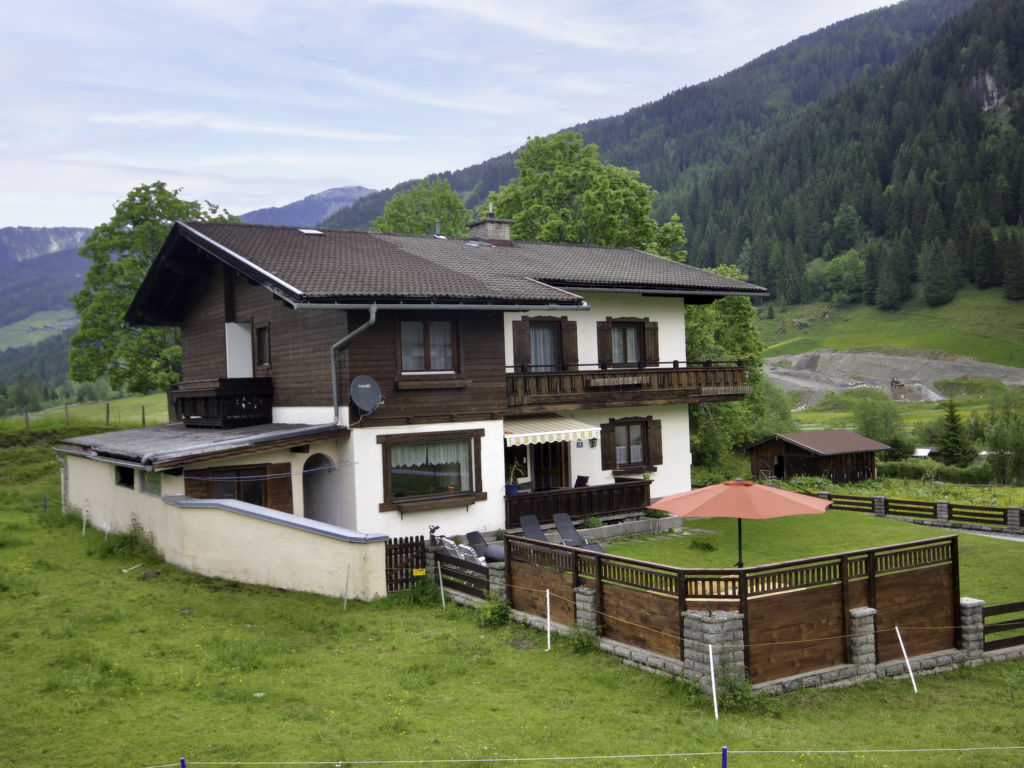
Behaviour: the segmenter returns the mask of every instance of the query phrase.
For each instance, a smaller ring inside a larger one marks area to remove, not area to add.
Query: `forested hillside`
[[[900,4],[849,19],[793,41],[728,74],[697,86],[682,88],[653,103],[638,107],[620,116],[593,120],[573,128],[600,147],[602,160],[640,171],[641,179],[661,192],[655,203],[655,215],[663,222],[680,208],[685,193],[714,168],[790,127],[807,108],[830,96],[849,83],[879,73],[906,56],[932,34],[944,20],[969,7],[974,0],[906,0]],[[508,182],[515,173],[512,152],[462,170],[441,173],[471,209],[482,202],[489,192]],[[393,188],[367,196],[326,219],[323,226],[366,229],[394,193],[412,186],[414,179]]]
[[[283,206],[263,208],[242,214],[239,218],[245,223],[301,227],[314,227],[325,218],[375,190],[359,186],[328,189]]]
[[[70,307],[70,297],[81,288],[88,263],[78,255],[76,247],[21,260],[3,267],[0,282],[0,327],[31,316],[34,312]]]
[[[930,305],[944,304],[967,281],[981,288],[1005,285],[1008,298],[1024,299],[1024,242],[1020,229],[1024,200],[1024,6],[1017,0],[983,0],[944,26],[908,58],[879,77],[860,81],[803,115],[795,126],[714,173],[686,197],[681,215],[690,237],[690,262],[702,267],[725,262],[738,263],[752,279],[789,303],[824,298],[835,301],[875,303],[893,309],[912,296],[916,285]]]

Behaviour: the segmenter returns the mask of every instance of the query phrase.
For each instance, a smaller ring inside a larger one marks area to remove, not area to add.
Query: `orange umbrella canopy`
[[[825,513],[832,501],[738,479],[690,491],[666,496],[649,505],[648,509],[656,509],[684,518],[736,518],[738,527],[739,567],[743,567],[742,554],[742,519],[760,520],[788,516]]]
[[[772,486],[760,485],[752,481],[734,480],[706,487],[667,496],[652,503],[648,508],[660,510],[684,518],[704,518],[723,517],[745,519],[768,519],[787,516],[824,513],[830,505],[831,501],[794,492]]]

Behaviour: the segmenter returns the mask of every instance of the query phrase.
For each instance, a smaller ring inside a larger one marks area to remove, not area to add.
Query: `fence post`
[[[877,654],[875,628],[877,610],[870,607],[857,607],[848,611],[850,626],[847,640],[848,662],[856,667],[856,674],[858,678],[870,679],[876,677],[875,667],[877,663]]]
[[[969,659],[974,660],[980,659],[984,651],[984,624],[983,609],[985,604],[983,600],[963,596],[960,600],[960,615],[958,643],[961,649],[967,652]]]
[[[683,677],[695,683],[706,693],[711,693],[711,668],[708,660],[707,645],[715,647],[717,674],[727,677],[745,678],[743,637],[744,617],[739,613],[726,611],[688,610],[683,612],[684,642]]]
[[[575,620],[576,626],[595,635],[599,634],[600,630],[596,605],[596,592],[592,587],[584,586],[578,586],[574,588],[575,598]]]
[[[143,404],[141,407],[141,413],[142,427],[146,427],[146,420],[145,407]]]
[[[69,424],[69,407],[67,403],[65,403],[64,408],[65,421],[65,425],[68,426]]]
[[[886,497],[882,496],[875,496],[872,501],[872,511],[875,516],[884,517],[886,512]]]
[[[25,428],[28,429],[30,425],[29,420],[29,412],[25,410],[24,416]]]
[[[1021,516],[1021,507],[1007,507],[1007,528],[1009,532],[1016,533],[1022,533]]]
[[[950,515],[950,502],[942,500],[936,502],[936,520],[940,523],[948,523]]]
[[[502,561],[487,561],[489,586],[488,591],[489,597],[494,600],[508,600],[506,572],[506,562]]]
[[[108,400],[105,405],[106,405],[106,425],[109,426],[110,424],[110,404]]]

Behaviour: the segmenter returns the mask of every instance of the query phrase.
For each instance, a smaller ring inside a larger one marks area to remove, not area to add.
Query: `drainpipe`
[[[377,309],[377,303],[364,307],[369,310],[369,319],[362,325],[339,340],[331,347],[330,354],[334,416],[334,424],[339,425],[340,415],[339,392],[337,365],[337,353],[348,347],[352,340],[375,324]]]

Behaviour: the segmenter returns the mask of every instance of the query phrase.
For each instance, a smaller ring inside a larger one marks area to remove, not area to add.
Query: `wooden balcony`
[[[525,514],[534,514],[542,524],[552,522],[554,513],[565,512],[574,520],[613,515],[635,514],[644,510],[650,502],[650,480],[629,480],[612,484],[523,493],[505,497],[505,527],[511,529],[520,527],[520,517]]]
[[[268,423],[272,421],[273,386],[271,377],[256,378],[234,378],[184,382],[177,389],[168,392],[168,405],[172,420],[179,420],[189,427],[226,428]]]
[[[557,371],[513,371],[506,374],[507,406],[515,413],[545,412],[555,407],[559,410],[606,407],[610,405],[670,405],[683,403],[734,400],[742,400],[752,389],[746,385],[746,373],[741,361],[683,363],[675,362],[658,366],[609,367],[602,369],[597,366],[577,366],[577,370]]]

